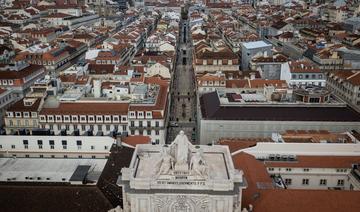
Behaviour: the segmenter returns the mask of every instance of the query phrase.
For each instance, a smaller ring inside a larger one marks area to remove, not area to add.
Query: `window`
[[[286,168],[286,171],[291,171],[293,169],[289,168]]]
[[[300,74],[299,77],[299,79],[302,79],[303,77],[304,76]]]
[[[63,149],[67,149],[67,141],[66,140],[62,140]]]
[[[96,147],[92,145],[91,148],[91,150],[94,150],[95,148]]]
[[[55,158],[55,155],[51,155],[51,158]]]
[[[68,156],[66,155],[63,156],[64,158],[68,158]]]
[[[41,159],[42,158],[45,157],[43,155],[39,155]]]
[[[31,157],[27,154],[24,156],[27,158]]]
[[[106,125],[106,131],[110,131],[110,125]]]
[[[292,183],[292,179],[288,178],[285,179],[285,184],[287,185],[291,185]]]
[[[325,179],[320,179],[320,185],[326,185],[327,184],[327,180]]]
[[[81,125],[82,132],[83,131],[87,130],[86,129],[86,126],[85,125]]]
[[[143,122],[141,121],[139,121],[139,127],[143,127]]]
[[[94,159],[97,157],[94,155],[92,155],[91,158]]]
[[[108,148],[108,146],[104,146],[104,149],[107,150]]]
[[[134,127],[135,126],[134,121],[131,121],[130,124],[131,127]]]
[[[269,167],[268,170],[270,171],[274,171],[274,168]]]
[[[81,140],[77,140],[76,142],[78,146],[81,146],[82,145],[82,141]]]
[[[118,122],[119,121],[119,117],[118,116],[114,116],[113,119],[114,122]]]
[[[308,168],[304,168],[303,171],[305,172],[309,172],[309,169]]]
[[[147,121],[147,127],[151,127],[151,121]]]
[[[160,142],[160,140],[159,139],[155,139],[156,144],[159,144]]]
[[[155,124],[156,127],[159,127],[159,121],[156,121]]]
[[[127,126],[125,125],[122,126],[123,130],[123,131],[127,131]]]
[[[292,77],[294,79],[298,78],[297,77],[296,74],[293,74]]]
[[[337,185],[340,186],[344,186],[344,180],[343,179],[339,179],[337,182]]]
[[[133,135],[135,135],[135,131],[133,130],[131,130],[130,134]]]
[[[78,158],[82,158],[82,155],[79,155]]]
[[[41,140],[36,141],[38,142],[38,145],[43,145],[43,141]]]
[[[102,131],[102,125],[98,125],[97,128],[98,126],[98,131]]]
[[[309,185],[309,179],[303,179],[302,182],[303,185]]]
[[[54,140],[49,140],[50,149],[54,149]]]
[[[151,130],[147,130],[147,135],[151,135]]]
[[[155,133],[157,135],[159,135],[159,130],[156,130]]]
[[[28,140],[23,140],[23,144],[26,145],[28,145]]]
[[[11,145],[11,148],[14,149],[15,149],[15,145]]]

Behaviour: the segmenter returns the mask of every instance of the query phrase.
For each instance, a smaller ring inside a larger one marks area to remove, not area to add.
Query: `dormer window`
[[[61,116],[56,116],[56,121],[61,122],[62,118]]]
[[[24,106],[31,106],[35,103],[36,99],[24,99]]]
[[[29,112],[25,112],[23,113],[24,117],[25,118],[29,118],[30,116]]]

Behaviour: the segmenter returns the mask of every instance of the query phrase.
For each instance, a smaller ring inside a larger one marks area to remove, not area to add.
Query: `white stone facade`
[[[151,145],[149,144],[137,145],[130,164],[130,168],[122,168],[122,175],[118,180],[117,184],[123,187],[124,211],[149,212],[170,212],[174,211],[203,212],[220,212],[241,211],[241,201],[242,189],[245,188],[245,184],[242,171],[235,170],[229,150],[227,146],[193,146],[188,140],[183,131],[181,131],[172,144],[168,146]]]

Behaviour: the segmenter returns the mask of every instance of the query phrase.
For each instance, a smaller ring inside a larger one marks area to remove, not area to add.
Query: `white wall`
[[[110,153],[111,146],[115,143],[115,140],[109,137],[83,136],[0,136],[0,154],[4,157],[12,157],[16,155],[16,157],[26,157],[27,154],[30,157],[40,157],[41,154],[44,157],[51,157],[51,155],[58,157],[64,158],[64,154],[65,155],[70,158],[78,158],[80,155],[84,158],[92,158],[93,155],[97,158],[103,158],[107,157]],[[52,150],[49,140],[54,140],[54,145]],[[66,150],[62,144],[63,140],[67,141]],[[43,144],[40,148],[37,140],[41,140]],[[24,140],[28,141],[27,149],[24,144]],[[81,141],[82,145],[80,146],[77,145],[77,141]]]
[[[331,143],[286,143],[264,142],[257,142],[256,146],[234,152],[232,155],[235,155],[240,152],[243,151],[249,154],[253,155],[257,158],[268,158],[270,154],[291,155],[309,155],[322,156],[326,155],[339,156],[359,156],[360,152],[360,144],[350,144],[346,143],[342,144],[336,143],[337,144]]]

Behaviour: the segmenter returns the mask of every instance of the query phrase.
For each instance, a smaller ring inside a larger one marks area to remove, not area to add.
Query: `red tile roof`
[[[360,192],[356,191],[319,190],[282,189],[277,189],[271,188],[272,181],[263,163],[255,159],[252,155],[243,152],[233,156],[233,159],[235,168],[243,170],[248,186],[242,193],[242,207],[249,208],[250,203],[253,207],[253,212],[302,212],[306,211],[317,212],[337,212],[339,211],[354,212],[360,211],[360,204],[357,203],[360,198]]]
[[[13,71],[7,70],[1,71],[0,69],[0,79],[21,79],[26,77],[36,72],[41,70],[42,68],[45,72],[45,70],[44,66],[40,65],[29,65],[29,66],[19,71]]]
[[[149,144],[151,142],[151,138],[148,136],[136,135],[134,136],[130,136],[122,138],[122,142],[123,142],[131,146],[136,147],[136,145],[141,144]]]

